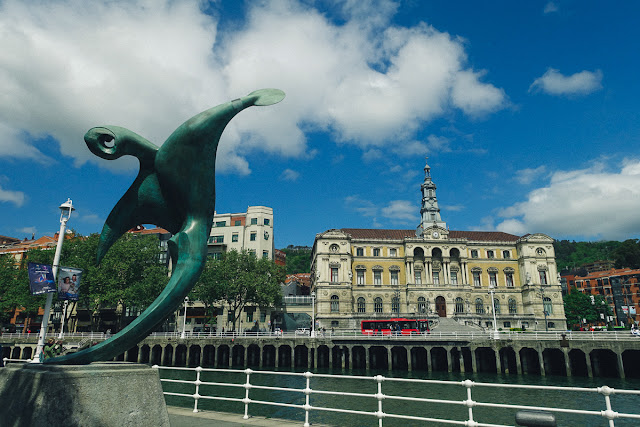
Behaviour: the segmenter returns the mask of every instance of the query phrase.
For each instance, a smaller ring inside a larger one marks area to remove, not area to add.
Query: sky
[[[0,1],[0,235],[22,238],[54,234],[59,228],[59,205],[70,197],[77,210],[67,225],[80,234],[99,233],[109,212],[135,179],[139,163],[132,157],[108,161],[91,154],[82,137],[94,126],[115,125],[131,129],[159,146],[182,123],[199,112],[262,88],[279,88],[287,94],[280,104],[244,110],[233,119],[221,137],[216,163],[216,211],[221,213],[244,212],[250,204],[273,207],[275,246],[312,245],[316,234],[335,228],[416,228],[420,220],[420,190],[427,155],[443,219],[452,230],[497,230],[515,234],[544,233],[556,239],[591,241],[640,238],[640,25],[640,2],[552,1],[371,0],[175,1],[158,0],[98,1]]]

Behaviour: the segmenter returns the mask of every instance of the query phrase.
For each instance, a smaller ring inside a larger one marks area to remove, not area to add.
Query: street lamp
[[[492,282],[489,286],[489,290],[488,292],[491,296],[492,307],[493,319],[494,339],[499,339],[499,333],[497,329],[497,324],[495,306],[495,286]]]
[[[57,283],[57,274],[63,241],[66,230],[66,226],[67,222],[70,218],[72,213],[75,209],[72,204],[72,201],[70,198],[59,207],[61,212],[60,219],[60,227],[58,239],[52,267],[52,271],[54,279],[54,283]],[[31,363],[41,363],[40,358],[43,350],[45,338],[47,332],[49,319],[53,297],[53,293],[47,293],[45,308],[40,330],[38,342],[35,354]]]
[[[310,297],[311,295],[312,305],[312,322],[311,326],[310,337],[315,337],[315,300],[316,294],[315,292],[311,292]]]
[[[65,300],[64,303],[63,307],[61,325],[60,332],[58,336],[58,339],[62,339],[64,335],[64,327],[65,319],[67,311],[68,304],[68,300]]]
[[[183,325],[182,332],[180,338],[183,339],[185,338],[186,321],[187,313],[187,305],[189,301],[189,300],[188,296],[185,296],[184,301],[184,310]]]

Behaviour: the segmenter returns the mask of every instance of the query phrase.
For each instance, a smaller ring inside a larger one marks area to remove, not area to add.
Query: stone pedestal
[[[70,365],[12,364],[0,369],[0,425],[5,426],[133,426],[169,426],[168,415],[159,377],[157,371],[146,365],[122,362],[105,362],[86,365]]]

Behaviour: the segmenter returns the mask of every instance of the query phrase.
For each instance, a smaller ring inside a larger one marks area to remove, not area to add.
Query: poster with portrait
[[[31,294],[34,295],[39,295],[39,294],[56,292],[55,282],[51,265],[40,264],[29,262],[28,265],[28,271]]]
[[[58,271],[58,299],[63,300],[77,301],[82,274],[83,270],[75,268],[65,267],[60,267]]]

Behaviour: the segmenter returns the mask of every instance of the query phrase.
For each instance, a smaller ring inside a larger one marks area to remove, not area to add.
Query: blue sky
[[[249,204],[274,207],[275,246],[311,245],[316,234],[332,228],[414,228],[419,224],[420,192],[425,156],[429,156],[443,220],[454,230],[498,230],[518,234],[542,232],[559,239],[592,240],[640,238],[640,89],[637,83],[640,60],[640,2],[555,1],[291,1],[129,1],[76,1],[0,1],[0,163],[0,234],[20,238],[53,234],[59,228],[57,205],[72,197],[77,212],[68,225],[84,235],[100,231],[107,215],[137,175],[137,160],[104,161],[89,152],[82,137],[90,127],[112,124],[126,127],[160,145],[181,122],[201,111],[263,87],[281,88],[288,96],[277,106],[244,110],[226,129],[217,154],[217,212],[243,212]]]

